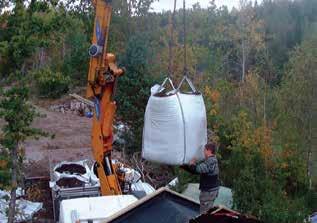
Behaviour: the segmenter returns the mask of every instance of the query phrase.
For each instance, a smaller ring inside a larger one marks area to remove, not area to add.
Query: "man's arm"
[[[208,173],[212,174],[216,172],[217,164],[216,160],[206,160],[196,165],[195,171],[200,174],[201,173]]]
[[[196,170],[196,166],[194,165],[183,165],[179,167],[183,169],[186,171],[191,173],[192,174],[197,174]]]

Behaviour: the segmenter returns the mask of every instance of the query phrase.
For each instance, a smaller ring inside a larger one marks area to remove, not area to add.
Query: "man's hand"
[[[181,168],[188,172],[192,174],[197,174],[196,169],[196,158],[195,158],[191,160],[188,165],[183,165],[179,167]]]
[[[196,165],[196,163],[197,159],[195,158],[194,158],[188,163],[191,165]]]

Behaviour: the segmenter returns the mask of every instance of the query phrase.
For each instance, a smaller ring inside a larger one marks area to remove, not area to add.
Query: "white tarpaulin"
[[[76,218],[82,223],[88,222],[88,220],[93,220],[94,223],[100,222],[104,222],[107,218],[130,205],[131,204],[137,201],[137,198],[132,195],[117,195],[115,196],[107,196],[97,197],[83,198],[64,200],[61,202],[60,209],[60,223],[73,223],[74,214],[75,212]]]
[[[156,96],[154,93],[152,88],[152,94],[149,99],[145,113],[145,120],[143,132],[143,139],[142,154],[143,158],[151,161],[173,165],[178,165],[187,164],[192,158],[203,159],[203,148],[207,141],[207,130],[206,111],[203,98],[201,94],[195,93],[184,94],[177,91],[170,95],[164,96]],[[191,82],[187,78],[186,81]]]
[[[32,219],[33,215],[37,212],[42,209],[43,204],[41,203],[28,201],[21,198],[16,200],[16,207],[15,222],[22,222],[27,221]],[[2,223],[6,223],[7,221],[7,211],[9,207],[10,196],[10,192],[0,190],[0,222]],[[23,192],[21,188],[18,188],[16,194],[17,192],[17,197],[21,196]]]
[[[228,208],[232,208],[233,204],[233,197],[232,190],[229,188],[220,186],[219,189],[218,195],[214,202],[214,206],[220,205],[224,206]],[[199,194],[200,196],[199,184],[197,183],[189,183],[186,188],[182,193],[184,195],[198,202],[199,202]]]
[[[140,179],[139,181],[131,184],[131,190],[134,191],[144,191],[147,195],[152,193],[156,191],[155,190],[150,184],[142,182]]]

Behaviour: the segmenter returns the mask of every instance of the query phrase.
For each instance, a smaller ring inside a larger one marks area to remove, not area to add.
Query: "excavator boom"
[[[92,131],[92,142],[91,144],[94,158],[96,162],[95,169],[100,181],[101,191],[101,195],[114,195],[121,194],[120,186],[116,172],[116,168],[112,163],[111,156],[113,140],[113,122],[116,110],[116,103],[113,99],[114,97],[117,78],[124,73],[123,69],[119,69],[116,64],[116,59],[114,55],[107,52],[107,43],[112,9],[111,4],[111,0],[94,0],[93,5],[95,9],[95,13],[94,30],[92,40],[92,44],[89,49],[90,61],[88,76],[88,82],[87,86],[86,97],[94,101],[94,111]]]

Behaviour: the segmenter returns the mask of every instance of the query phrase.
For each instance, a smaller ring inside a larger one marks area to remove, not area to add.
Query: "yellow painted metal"
[[[95,17],[93,35],[92,40],[92,44],[97,44],[98,42],[97,38],[96,29],[99,23],[99,29],[103,39],[104,39],[103,44],[103,49],[102,54],[95,57],[90,57],[90,63],[88,75],[88,84],[87,88],[86,97],[89,98],[94,96],[94,92],[97,93],[101,93],[101,87],[96,85],[95,84],[98,78],[98,74],[99,72],[107,69],[106,61],[107,51],[107,45],[109,30],[110,23],[112,10],[111,4],[106,2],[105,0],[94,0],[93,4],[95,8]],[[93,85],[95,89],[92,88]]]
[[[86,94],[86,98],[93,98],[99,102],[98,109],[99,115],[97,111],[94,112],[91,142],[93,154],[97,164],[97,172],[100,182],[102,195],[115,195],[122,194],[115,168],[111,162],[111,155],[113,139],[113,122],[116,110],[116,102],[111,99],[114,92],[115,82],[116,78],[123,75],[124,71],[116,66],[116,59],[114,55],[107,52],[107,44],[112,7],[106,0],[94,0],[93,4],[95,8],[95,14],[94,31],[92,40],[92,44],[98,45],[103,48],[101,53],[93,57],[91,57],[88,75],[88,82]],[[99,33],[99,41],[98,39],[96,29]],[[107,159],[110,162],[106,162]]]

